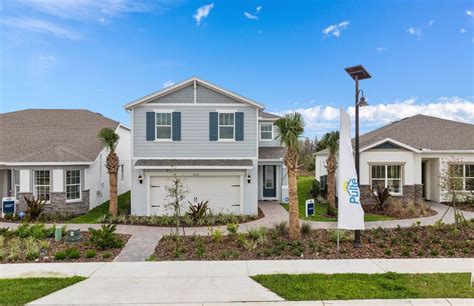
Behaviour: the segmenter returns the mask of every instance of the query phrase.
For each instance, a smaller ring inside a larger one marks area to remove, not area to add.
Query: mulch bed
[[[41,240],[48,240],[50,244],[47,250],[42,249],[38,258],[34,260],[30,260],[26,259],[25,249],[22,245],[20,257],[13,261],[8,258],[9,251],[8,249],[9,239],[5,239],[4,250],[5,255],[3,259],[0,259],[0,264],[15,263],[41,263],[74,262],[108,262],[113,261],[116,256],[120,253],[123,248],[116,248],[104,250],[100,250],[88,243],[88,240],[90,236],[89,232],[81,232],[82,240],[79,242],[66,242],[64,238],[57,242],[52,238],[46,238]],[[80,251],[81,255],[78,259],[70,259],[66,258],[61,260],[55,260],[54,255],[59,251],[65,251],[70,247],[75,247]],[[124,243],[124,247],[131,235],[120,234],[116,234]],[[92,258],[86,258],[85,254],[87,250],[96,250],[96,256]],[[106,258],[102,256],[107,253],[111,255]]]
[[[405,209],[395,209],[390,207],[380,211],[377,207],[369,205],[363,205],[364,212],[367,213],[385,216],[400,220],[406,219],[410,219],[428,217],[432,216],[437,214],[437,212],[433,210],[428,207],[425,211],[421,212],[420,209],[415,206],[415,210]]]
[[[357,249],[353,248],[351,238],[352,232],[341,232],[340,250],[337,254],[334,230],[313,230],[303,235],[300,241],[290,241],[286,233],[275,229],[268,230],[264,242],[259,243],[255,249],[251,249],[242,241],[251,241],[249,234],[239,234],[232,236],[224,236],[222,241],[216,242],[209,236],[202,236],[180,237],[178,244],[176,236],[164,236],[160,241],[155,250],[155,256],[157,260],[241,260],[264,259],[272,260],[281,259],[321,259],[364,258],[416,258],[457,257],[474,257],[474,224],[470,223],[470,227],[465,227],[459,230],[450,225],[422,227],[415,225],[409,228],[367,230],[362,232],[362,247]]]
[[[474,212],[474,202],[472,203],[466,203],[456,204],[457,208],[459,208],[461,210],[465,211]]]

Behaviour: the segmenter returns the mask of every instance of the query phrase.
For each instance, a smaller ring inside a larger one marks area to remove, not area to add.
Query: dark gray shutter
[[[217,141],[218,139],[218,112],[210,112],[209,115],[209,140],[212,141]]]
[[[235,115],[235,140],[238,141],[243,141],[244,139],[244,113],[242,112],[236,112]]]
[[[146,115],[146,140],[149,141],[154,141],[155,139],[155,113],[153,112],[147,112]]]
[[[172,112],[172,140],[175,141],[180,141],[181,139],[181,112]]]

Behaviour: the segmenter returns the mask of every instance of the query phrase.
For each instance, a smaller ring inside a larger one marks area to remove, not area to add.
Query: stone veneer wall
[[[415,204],[421,204],[423,201],[422,195],[423,191],[423,185],[419,184],[414,185],[403,185],[403,196],[394,196],[391,198],[398,200],[403,204],[407,204],[411,202]],[[363,205],[375,205],[377,204],[375,200],[371,194],[371,190],[369,185],[361,185],[360,188],[361,194],[360,198]]]
[[[90,198],[90,194],[89,190],[83,190],[82,193],[82,201],[78,202],[66,203],[66,196],[65,192],[61,192],[57,193],[51,192],[51,199],[50,204],[46,204],[44,209],[44,213],[49,214],[77,215],[86,213],[89,209]],[[29,198],[34,195],[31,193],[19,193],[19,203],[17,207],[17,212],[24,211],[26,210],[26,203],[23,196],[27,196]]]

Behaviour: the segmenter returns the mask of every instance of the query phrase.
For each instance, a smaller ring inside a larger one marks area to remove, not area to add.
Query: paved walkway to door
[[[132,235],[128,242],[115,261],[145,261],[153,252],[161,237],[166,234],[170,233],[170,227],[156,227],[125,225],[117,225],[117,232]],[[264,213],[265,217],[257,220],[240,225],[239,231],[245,232],[249,229],[264,226],[269,228],[283,221],[288,221],[288,213],[277,201],[259,201],[259,207]],[[432,202],[428,205],[438,213],[435,216],[413,219],[366,222],[365,223],[367,229],[380,227],[385,228],[394,228],[398,226],[407,227],[418,221],[423,225],[431,225],[441,218],[448,207],[441,204]],[[322,222],[301,220],[301,223],[306,223],[311,224],[312,228],[325,229],[336,228],[336,222]],[[195,234],[202,235],[207,235],[209,232],[209,227],[191,227],[185,228],[185,235],[191,235]],[[88,227],[99,228],[101,224],[65,224],[70,228],[80,229],[87,232]],[[444,222],[448,224],[454,223],[454,215],[452,207],[443,219]],[[16,228],[18,223],[4,223],[0,222],[0,227],[7,227]],[[463,212],[466,219],[474,218],[474,212]],[[213,228],[219,228],[225,232],[227,226],[218,226]]]

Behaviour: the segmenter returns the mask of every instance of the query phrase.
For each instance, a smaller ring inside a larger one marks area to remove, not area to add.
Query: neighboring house
[[[141,215],[158,215],[169,214],[170,210],[167,206],[167,188],[173,175],[181,177],[187,190],[185,203],[197,203],[201,201],[209,201],[209,207],[213,212],[256,215],[258,210],[258,200],[270,200],[285,201],[287,197],[287,176],[283,161],[285,151],[275,139],[276,133],[274,122],[280,117],[263,112],[264,106],[254,101],[198,78],[193,77],[125,105],[132,118],[132,214]]]
[[[462,183],[462,189],[460,193],[469,196],[474,188],[474,125],[422,115],[415,115],[395,122],[360,136],[360,178],[361,200],[363,204],[373,203],[373,199],[370,194],[371,185],[379,184],[384,187],[389,187],[392,195],[406,203],[411,202],[418,203],[424,199],[439,202],[444,202],[449,200],[440,183],[440,176],[446,176],[448,167],[457,173],[455,179]],[[327,149],[316,153],[316,179],[324,181],[327,174],[325,163],[328,156]]]
[[[113,129],[121,136],[117,149],[121,164],[118,176],[118,192],[122,193],[130,190],[130,129],[120,123],[88,110],[30,109],[0,114],[0,197],[17,197],[19,211],[25,211],[25,203],[24,196],[46,199],[45,211],[56,213],[81,214],[107,200],[109,196],[109,184],[107,170],[105,166],[107,152],[97,138],[98,132],[105,127]]]

